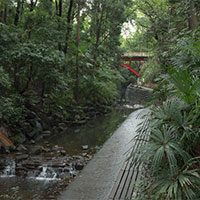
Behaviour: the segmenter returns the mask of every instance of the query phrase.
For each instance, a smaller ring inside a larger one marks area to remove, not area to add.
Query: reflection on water
[[[3,195],[9,194],[12,200],[13,199],[17,200],[17,198],[18,197],[14,198],[13,189],[17,187],[19,188],[19,192],[17,196],[22,197],[20,198],[23,200],[28,200],[37,199],[39,200],[39,196],[46,193],[47,188],[54,182],[49,182],[47,185],[45,181],[38,181],[34,179],[24,179],[21,177],[19,177],[15,176],[17,177],[7,178],[1,178],[0,181],[0,196]],[[1,197],[0,197],[1,200],[5,198]]]
[[[67,153],[71,154],[75,154],[81,151],[82,147],[82,145],[88,145],[90,149],[91,148],[96,148],[94,147],[100,146],[110,137],[117,128],[133,110],[134,109],[124,109],[121,108],[117,109],[113,109],[113,111],[105,115],[99,116],[96,117],[92,119],[85,125],[80,126],[71,128],[66,130],[66,132],[57,135],[51,138],[49,142],[54,144],[56,145],[63,146],[67,151]]]
[[[110,137],[117,128],[134,109],[127,109],[118,108],[120,109],[115,109],[111,112],[105,115],[98,116],[90,120],[87,124],[80,126],[74,127],[69,129],[65,132],[57,135],[50,138],[49,142],[56,145],[62,146],[66,149],[68,154],[76,154],[82,152],[82,145],[88,145],[90,149],[95,147],[100,146]],[[43,178],[44,177],[48,178],[47,167],[44,166],[38,180],[35,178],[25,179],[21,177],[0,178],[0,196],[7,194],[13,195],[12,188],[15,187],[19,187],[19,196],[21,196],[23,200],[38,200],[41,198],[38,196],[46,194],[47,188],[54,184],[52,181],[47,183]],[[56,180],[56,175],[54,176],[55,180]]]

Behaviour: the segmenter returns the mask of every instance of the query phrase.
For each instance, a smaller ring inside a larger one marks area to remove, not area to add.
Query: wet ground
[[[63,148],[69,156],[79,156],[87,153],[86,157],[87,156],[99,150],[103,144],[113,133],[127,117],[129,114],[135,110],[135,107],[126,106],[124,107],[119,107],[106,115],[98,116],[94,118],[86,124],[84,125],[71,128],[68,129],[64,132],[54,136],[47,141],[43,141],[46,142],[52,146],[56,145]],[[24,200],[40,200],[44,197],[47,192],[53,188],[55,189],[54,185],[59,185],[59,181],[55,180],[48,181],[42,177],[31,177],[33,178],[13,176],[15,177],[8,177],[0,178],[0,199],[8,199],[5,195],[9,194],[9,198],[16,200],[21,199],[17,197],[20,197]],[[82,147],[84,145],[88,146],[88,150],[83,150]],[[46,166],[43,165],[41,173],[42,173]],[[48,197],[50,199],[55,199],[55,196],[53,194],[52,198]],[[66,187],[66,182],[63,184],[62,182],[61,185]]]
[[[67,188],[58,198],[58,200],[108,200],[110,194],[113,186],[115,182],[121,168],[127,157],[126,153],[131,147],[132,143],[131,141],[136,134],[136,130],[138,125],[144,120],[143,117],[148,111],[148,109],[142,109],[132,113],[105,143],[102,148],[87,165],[83,170]]]

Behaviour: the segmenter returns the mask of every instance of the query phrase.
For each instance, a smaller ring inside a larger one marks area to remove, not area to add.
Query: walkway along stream
[[[87,124],[72,127],[60,133],[54,135],[50,138],[46,138],[38,145],[23,145],[28,151],[24,153],[13,152],[15,153],[11,155],[1,155],[0,162],[0,200],[7,199],[2,197],[8,194],[12,198],[13,189],[17,189],[17,194],[23,200],[44,200],[55,199],[59,191],[66,187],[73,178],[87,163],[91,158],[95,152],[99,150],[103,144],[113,133],[122,122],[126,119],[129,114],[135,110],[135,107],[126,106],[115,108],[112,111],[104,115],[99,115],[90,120]],[[82,145],[86,145],[88,149],[83,151]],[[38,151],[37,147],[42,148],[42,153]],[[38,154],[30,152],[33,150],[38,152]]]
[[[94,200],[99,199],[103,200],[108,198],[114,186],[121,168],[126,159],[126,152],[130,147],[134,145],[129,142],[135,135],[136,126],[142,121],[141,114],[138,119],[137,117],[140,112],[143,116],[148,109],[134,111],[142,106],[137,104],[148,102],[150,94],[145,88],[134,86],[127,88],[126,97],[129,103],[116,108],[111,112],[105,115],[97,116],[86,124],[79,126],[70,128],[47,139],[47,138],[39,144],[25,144],[21,145],[23,152],[14,152],[12,155],[2,154],[0,160],[0,199],[8,195],[10,196],[10,199],[16,199],[16,194],[24,200],[44,200],[55,199],[59,192],[65,188],[65,190],[58,198],[58,200],[77,200],[81,199]],[[82,168],[83,170],[73,182],[69,184],[74,177]],[[130,113],[132,113],[124,123],[119,127],[119,126]],[[101,149],[88,164],[94,153]],[[103,148],[100,147],[110,136],[110,139],[104,144]],[[86,145],[86,149],[82,148]],[[13,194],[13,189],[16,192]]]
[[[149,109],[148,108],[144,109],[138,110],[129,115],[129,116],[123,123],[106,142],[103,147],[94,157],[63,193],[58,197],[58,200],[108,200],[121,168],[127,157],[127,152],[133,145],[131,141],[136,134],[136,130],[138,125],[144,120],[143,116],[148,113]]]

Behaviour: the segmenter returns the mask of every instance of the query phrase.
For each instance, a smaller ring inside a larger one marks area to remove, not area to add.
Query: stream
[[[110,113],[103,115],[99,115],[96,117],[92,119],[85,125],[69,128],[65,133],[58,135],[54,136],[50,138],[49,142],[55,145],[63,146],[65,150],[67,150],[68,153],[73,155],[81,152],[82,150],[82,146],[86,145],[87,146],[92,150],[98,150],[103,144],[113,133],[122,122],[126,119],[129,114],[135,110],[135,107],[129,105],[125,105],[122,107],[114,108]]]
[[[77,162],[84,159],[84,165],[90,160],[93,154],[101,148],[103,144],[114,132],[127,117],[132,112],[137,109],[137,107],[126,105],[112,109],[111,113],[97,116],[92,119],[86,124],[72,127],[63,132],[53,136],[40,144],[56,148],[57,152],[53,154],[55,159],[59,159],[54,162],[51,158],[47,157],[51,153],[47,151],[42,157],[31,157],[29,163],[21,163],[16,167],[15,160],[9,159],[7,164],[2,171],[0,175],[0,199],[6,199],[7,194],[10,196],[7,199],[20,200],[20,199],[27,200],[41,200],[44,195],[48,192],[49,188],[53,187],[62,179],[68,177],[72,177],[76,176],[77,172],[82,169],[82,164],[77,165]],[[17,168],[19,170],[25,166],[28,166],[28,169],[37,168],[37,171],[32,172],[28,172],[23,176],[16,175]],[[60,158],[58,153],[63,152],[64,156]],[[48,199],[55,199],[55,196],[49,196]],[[43,160],[43,164],[39,164],[38,160]],[[33,164],[29,165],[31,161]],[[62,164],[67,163],[65,166]],[[59,150],[60,147],[63,150]],[[74,159],[76,159],[76,164],[74,160]]]

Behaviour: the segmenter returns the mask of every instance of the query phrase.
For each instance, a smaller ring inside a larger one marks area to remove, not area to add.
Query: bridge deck
[[[152,56],[152,54],[148,52],[132,52],[128,53],[125,53],[123,56],[123,58],[147,58]]]

